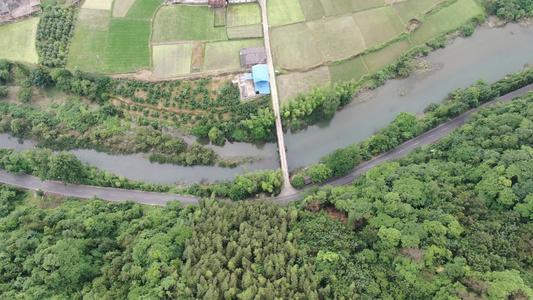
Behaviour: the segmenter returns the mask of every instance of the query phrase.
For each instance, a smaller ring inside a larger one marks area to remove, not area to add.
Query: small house
[[[251,67],[258,64],[265,64],[267,63],[267,59],[266,50],[264,46],[260,47],[258,47],[246,48],[240,49],[240,56],[241,66],[244,67]]]
[[[255,90],[256,94],[270,94],[270,86],[269,82],[270,80],[269,75],[268,66],[264,64],[259,64],[261,65],[256,65],[252,67],[252,73]]]
[[[225,7],[227,5],[227,1],[225,0],[209,0],[208,3],[209,8],[218,8]]]

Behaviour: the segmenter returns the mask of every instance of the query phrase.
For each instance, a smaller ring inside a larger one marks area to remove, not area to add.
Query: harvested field
[[[312,34],[322,55],[322,59],[325,61],[335,61],[343,59],[359,53],[366,49],[365,42],[362,35],[351,14],[325,18],[306,23]]]
[[[111,10],[113,0],[85,0],[83,6],[82,4],[82,8],[90,9],[94,9]]]
[[[148,19],[152,19],[155,12],[159,5],[163,3],[165,0],[136,0],[127,13],[125,17],[130,18],[134,18],[139,19],[143,18]]]
[[[98,31],[80,30],[76,28],[70,47],[67,63],[67,69],[72,71],[79,70],[92,73],[100,73],[104,72],[104,64],[101,62],[105,62],[105,51],[108,32],[106,31]]]
[[[175,44],[173,45],[162,45],[153,47],[153,61],[154,67],[153,76],[160,77],[164,77],[174,75],[190,74],[191,64],[191,55],[192,57],[193,44]]]
[[[418,18],[425,13],[430,10],[436,5],[446,0],[405,0],[407,1],[395,2],[392,5],[400,17],[402,21],[406,24],[413,18]]]
[[[138,20],[125,20],[115,19],[111,21],[105,56],[105,60],[106,66],[105,71],[108,73],[124,73],[135,72],[140,69],[145,68],[150,66],[150,50],[149,46],[150,28],[150,21]]]
[[[299,92],[305,93],[311,91],[314,85],[322,86],[326,85],[330,80],[330,75],[328,67],[324,66],[310,71],[301,73],[299,72],[295,72],[285,75],[281,75],[277,76],[277,81],[280,98],[280,100],[282,103],[286,101],[290,98],[294,99]]]
[[[121,17],[125,17],[128,12],[133,5],[135,1],[136,0],[116,0],[114,1],[113,10],[113,14],[112,12],[113,17],[117,18]]]
[[[90,9],[82,8],[79,12],[77,20],[75,30],[85,30],[106,31],[109,29],[110,15],[110,11],[106,10],[96,9]]]
[[[391,63],[395,60],[402,54],[406,51],[410,49],[411,46],[407,40],[401,40],[386,47],[380,50],[363,56],[363,59],[370,72],[375,72],[379,70],[385,66]]]
[[[404,31],[405,27],[392,7],[388,6],[359,12],[353,14],[354,19],[363,35],[366,44],[369,48],[375,45],[379,44],[396,37]]]
[[[300,0],[268,0],[267,9],[269,25],[273,26],[277,26],[295,23],[304,21],[304,14],[300,5]]]
[[[154,27],[152,40],[154,43],[163,42],[190,41],[227,40],[225,27],[214,27],[214,11],[205,6],[186,6],[178,5],[176,6],[164,6],[158,12],[154,20]]]
[[[226,27],[246,26],[245,25],[257,24],[261,22],[261,13],[259,5],[255,3],[251,4],[231,5],[227,8],[227,12]]]
[[[207,43],[206,45],[204,67],[205,70],[214,70],[237,69],[241,67],[239,50],[242,48],[264,46],[264,41],[261,39],[249,39],[245,40],[241,40]]]
[[[225,8],[217,8],[215,9],[214,10],[214,26],[216,27],[221,26],[225,26],[226,24],[226,13]]]
[[[328,16],[361,10],[382,6],[384,5],[384,0],[320,0],[321,4],[326,16]]]
[[[195,44],[193,47],[191,57],[191,72],[201,71],[203,68],[205,56],[205,44]]]
[[[322,7],[320,0],[301,0],[300,3],[304,13],[306,21],[313,20],[321,18],[326,15]]]
[[[411,41],[416,44],[422,44],[434,37],[440,34],[458,27],[470,20],[473,17],[484,12],[482,8],[476,4],[474,0],[458,0],[458,2],[440,10],[437,13],[429,15],[416,31],[411,35]]]
[[[5,59],[23,61],[34,63],[38,63],[38,55],[36,51],[35,42],[36,35],[39,18],[37,17],[25,20],[0,26],[0,59]]]
[[[329,66],[330,75],[332,84],[346,82],[354,80],[356,81],[366,74],[368,74],[368,70],[363,61],[360,55],[355,58],[338,65]]]
[[[261,24],[253,24],[251,25],[235,27],[226,27],[227,35],[229,39],[250,38],[256,38],[263,37],[263,29]]]
[[[320,52],[317,47],[316,42],[305,23],[298,23],[286,26],[272,28],[271,34],[273,58],[276,65],[285,68],[304,68],[316,65],[322,63],[322,58]]]

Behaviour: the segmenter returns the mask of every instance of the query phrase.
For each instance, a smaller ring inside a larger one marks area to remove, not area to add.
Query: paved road
[[[267,63],[269,72],[271,89],[271,96],[273,105],[273,109],[277,120],[275,121],[276,127],[278,146],[278,151],[280,156],[281,170],[282,168],[285,183],[282,189],[281,195],[286,195],[293,194],[297,191],[290,185],[289,173],[284,140],[283,130],[281,120],[279,104],[279,100],[276,80],[272,57],[272,53],[271,48],[269,32],[268,18],[266,6],[266,0],[258,0],[261,7],[262,15],[262,21],[265,45],[267,56]]]
[[[78,185],[64,185],[59,182],[46,181],[42,182],[39,178],[27,175],[20,175],[16,176],[5,172],[4,170],[0,170],[0,181],[15,186],[19,186],[27,189],[42,190],[52,194],[88,199],[96,196],[105,200],[119,202],[129,200],[134,201],[138,203],[152,205],[165,205],[167,201],[180,200],[183,205],[190,204],[198,204],[198,197],[193,196],[120,189]],[[517,96],[521,95],[533,90],[533,84],[489,102],[425,133],[400,145],[395,149],[380,155],[370,160],[359,165],[350,173],[344,176],[338,178],[334,178],[320,184],[320,186],[328,185],[337,186],[349,184],[355,179],[375,166],[383,162],[390,161],[405,156],[416,147],[430,144],[438,140],[455,128],[463,125],[470,114],[476,111],[480,108],[499,102],[506,102]],[[288,195],[282,195],[274,199],[281,204],[285,204],[301,197],[298,192]]]

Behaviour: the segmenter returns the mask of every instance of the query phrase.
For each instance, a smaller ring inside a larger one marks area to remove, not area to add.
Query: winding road
[[[37,177],[26,175],[12,175],[0,169],[0,182],[33,190],[42,190],[50,194],[80,198],[85,199],[89,199],[95,196],[101,199],[110,201],[119,202],[130,200],[141,204],[154,205],[165,205],[168,201],[177,200],[181,201],[182,205],[193,204],[198,205],[198,197],[187,195],[183,195],[111,188],[69,184],[65,185],[60,182],[50,181],[42,181]],[[499,102],[507,102],[518,96],[533,90],[533,83],[527,86],[484,104],[477,108],[471,110],[462,115],[427,132],[417,137],[403,143],[396,148],[380,155],[359,165],[348,174],[341,177],[333,178],[318,185],[320,186],[329,185],[336,186],[345,185],[350,183],[362,174],[381,163],[399,158],[405,156],[416,147],[421,146],[428,145],[438,140],[455,128],[463,125],[469,116],[481,108]],[[274,198],[276,202],[283,205],[300,198],[299,192],[288,195],[282,195]]]

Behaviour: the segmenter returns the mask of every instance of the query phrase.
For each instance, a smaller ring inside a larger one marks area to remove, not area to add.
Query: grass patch
[[[300,0],[300,3],[303,10],[306,21],[318,19],[323,17],[325,14],[321,4],[320,0]]]
[[[312,90],[313,86],[317,85],[322,86],[326,85],[330,80],[330,75],[328,67],[324,66],[307,72],[295,72],[285,75],[281,75],[276,77],[277,82],[279,91],[280,99],[282,103],[286,101],[290,98],[294,99],[299,92],[306,93]]]
[[[362,35],[351,14],[332,17],[321,19],[306,23],[316,41],[323,58],[326,61],[333,61],[340,60],[361,52],[366,49],[365,42]]]
[[[227,15],[226,26],[231,27],[242,26],[260,23],[261,21],[261,13],[259,5],[254,3],[252,4],[230,5],[227,10]]]
[[[326,16],[334,15],[339,14],[372,8],[373,7],[384,6],[384,0],[320,0],[321,4]]]
[[[243,48],[264,46],[264,43],[262,39],[249,39],[247,40],[227,41],[210,43],[206,44],[204,68],[206,70],[215,70],[236,69],[241,67],[240,60],[239,50]]]
[[[227,35],[228,39],[249,38],[254,38],[263,37],[263,29],[261,24],[253,24],[251,25],[235,27],[226,27]]]
[[[104,70],[108,73],[122,73],[135,72],[136,70],[150,66],[150,50],[149,46],[150,28],[150,21],[138,20],[124,20],[116,19],[111,21],[105,57],[106,69]]]
[[[298,23],[286,26],[272,28],[271,34],[273,55],[275,64],[285,68],[302,68],[316,65],[322,63],[322,58],[320,52],[317,47],[316,42],[306,25],[302,23]]]
[[[214,11],[205,6],[184,6],[178,5],[176,6],[166,6],[161,8],[158,12],[154,21],[153,42],[193,41],[214,40],[227,40],[225,27],[214,27]]]
[[[403,53],[410,49],[410,45],[408,41],[404,39],[388,46],[380,50],[363,56],[363,59],[370,72],[375,72],[379,70],[385,66],[391,63],[399,57]]]
[[[444,0],[410,0],[406,1],[396,2],[392,4],[393,8],[396,10],[402,21],[407,25],[408,21],[414,18],[418,18],[439,3],[446,1]]]
[[[38,63],[38,56],[35,45],[37,26],[39,22],[39,17],[21,21],[0,26],[0,58],[5,59],[23,61],[34,63]]]
[[[352,14],[355,20],[362,33],[367,46],[368,47],[382,43],[399,35],[404,31],[405,27],[392,7],[388,6],[359,12]]]
[[[113,0],[85,0],[83,6],[82,4],[82,8],[90,9],[94,9],[111,10]]]
[[[269,25],[273,26],[277,26],[300,22],[304,21],[304,14],[300,5],[299,0],[267,0],[267,9]]]
[[[457,0],[459,1],[440,10],[436,13],[428,16],[418,29],[411,35],[411,41],[416,44],[422,44],[434,37],[440,34],[458,27],[470,20],[473,17],[484,12],[482,8],[476,4],[474,0]]]
[[[78,14],[78,18],[75,29],[78,30],[86,30],[107,31],[109,28],[110,17],[110,13],[108,10],[94,9],[90,9],[82,8]]]
[[[191,58],[194,44],[176,44],[174,45],[162,45],[153,47],[153,58],[154,70],[153,75],[162,77],[176,75],[186,74],[190,73],[191,63]]]
[[[135,1],[136,0],[116,0],[114,1],[113,10],[113,17],[117,18],[120,17],[125,17],[128,12],[133,5]]]
[[[67,63],[67,69],[74,71],[78,69],[86,72],[95,73],[102,73],[104,70],[104,66],[101,61],[105,61],[105,51],[108,32],[106,31],[98,31],[80,30],[76,28],[70,47]]]
[[[368,70],[363,61],[360,55],[355,58],[338,65],[333,66],[329,66],[330,76],[332,84],[346,82],[353,80],[358,81],[363,75],[368,74]]]
[[[165,1],[163,0],[136,0],[127,13],[125,17],[130,18],[142,18],[151,19],[159,5]]]
[[[221,26],[225,26],[226,24],[226,13],[225,8],[217,8],[215,9],[214,10],[214,26],[216,27]]]

